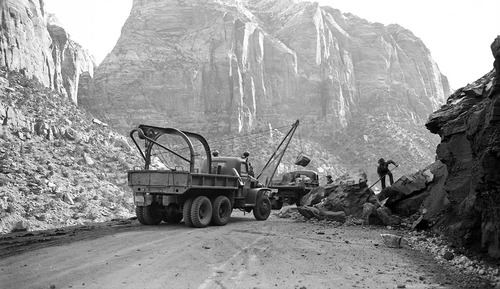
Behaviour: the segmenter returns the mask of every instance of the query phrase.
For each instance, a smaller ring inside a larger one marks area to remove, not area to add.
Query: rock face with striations
[[[427,133],[422,125],[432,111],[436,110],[449,92],[447,79],[441,74],[428,49],[412,32],[397,25],[385,26],[379,23],[372,23],[351,14],[343,14],[338,10],[306,1],[276,0],[220,1],[169,0],[163,1],[134,0],[130,15],[122,29],[122,34],[112,52],[104,59],[86,92],[79,95],[80,103],[125,133],[141,122],[210,132],[214,135],[232,133],[246,133],[269,122],[274,126],[290,123],[300,117],[303,136],[321,140],[328,149],[343,152],[354,144],[330,142],[336,132],[342,134],[335,139],[348,139],[370,151],[375,147],[380,148],[380,153],[394,152],[392,158],[413,163],[417,169],[432,161],[437,140]],[[356,167],[374,166],[379,156],[367,153],[351,164],[352,152],[345,159],[347,166]],[[392,138],[386,141],[389,129]]]
[[[80,77],[88,74],[92,76],[94,72],[95,62],[92,56],[78,44],[71,39],[65,30],[57,25],[53,17],[45,12],[43,1],[13,0],[1,0],[0,5],[0,15],[2,24],[0,30],[0,65],[10,70],[20,70],[30,77],[36,77],[44,86],[54,89],[70,98],[77,103],[77,93]]]
[[[448,175],[445,184],[445,189],[450,203],[441,221],[437,224],[438,229],[451,236],[462,245],[475,246],[480,245],[492,256],[500,258],[500,231],[499,227],[500,203],[500,36],[490,45],[495,59],[495,69],[478,80],[458,90],[449,97],[446,104],[431,115],[426,125],[429,130],[441,136],[441,142],[437,149],[437,158],[447,165]]]

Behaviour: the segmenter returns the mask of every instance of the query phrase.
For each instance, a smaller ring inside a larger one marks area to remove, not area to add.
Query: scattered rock
[[[454,254],[452,252],[448,251],[447,250],[443,256],[444,259],[450,261],[448,260],[452,260],[454,258]]]
[[[277,215],[280,218],[291,218],[293,213],[298,211],[298,208],[295,206],[285,206],[281,208]]]
[[[85,164],[87,164],[89,166],[93,166],[94,164],[94,160],[86,153],[83,154],[83,158],[85,162]]]
[[[11,229],[11,232],[15,232],[28,231],[29,229],[29,223],[25,220],[18,220]]]
[[[64,193],[62,198],[64,202],[65,202],[71,205],[74,205],[74,202],[72,197],[70,193]]]
[[[401,236],[390,234],[382,234],[380,235],[384,243],[387,247],[394,248],[401,248],[402,241],[403,237]]]
[[[328,211],[324,211],[323,214],[322,218],[333,221],[343,223],[346,221],[346,214],[342,211],[334,212]]]

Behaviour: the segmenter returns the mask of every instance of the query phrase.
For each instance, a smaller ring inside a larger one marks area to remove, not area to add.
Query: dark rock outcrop
[[[495,61],[495,69],[476,81],[458,90],[449,97],[445,105],[431,115],[426,125],[431,132],[440,135],[441,141],[437,149],[437,158],[447,166],[448,175],[444,187],[449,204],[446,211],[435,228],[451,237],[461,245],[480,247],[488,251],[491,256],[500,257],[500,116],[500,90],[498,84],[500,80],[499,64],[500,60],[500,37],[497,37],[491,46]]]
[[[55,18],[44,11],[44,1],[14,0],[1,0],[0,5],[0,15],[2,24],[0,28],[0,66],[5,67],[9,70],[19,70],[29,77],[34,77],[45,86],[65,95],[76,103],[78,84],[82,74],[87,73],[92,76],[96,65],[92,56],[84,49],[70,38],[67,32],[56,24]]]

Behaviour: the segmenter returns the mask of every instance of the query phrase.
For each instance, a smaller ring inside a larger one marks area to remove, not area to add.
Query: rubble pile
[[[401,220],[392,214],[391,210],[387,207],[380,205],[376,195],[367,185],[367,179],[366,174],[360,170],[353,172],[347,173],[336,179],[333,183],[317,187],[303,197],[302,202],[303,206],[298,209],[299,213],[308,218],[327,219],[343,223],[350,219],[357,223],[388,225],[392,225],[399,224]]]
[[[96,221],[104,221],[118,218],[131,217],[133,212],[133,203],[127,187],[126,171],[140,163],[124,137],[108,129],[106,125],[92,118],[77,108],[68,98],[42,87],[36,80],[32,80],[22,73],[2,70],[0,74],[0,149],[0,232],[25,231],[62,227]]]
[[[464,274],[470,274],[479,278],[492,286],[500,286],[500,272],[495,260],[473,250],[469,250],[463,246],[457,246],[455,241],[436,232],[435,226],[439,225],[443,213],[450,202],[446,193],[443,188],[448,174],[446,167],[442,162],[437,161],[424,169],[413,174],[404,176],[397,180],[393,185],[386,188],[376,195],[366,187],[366,179],[361,178],[362,172],[347,174],[338,179],[333,183],[324,187],[320,186],[304,196],[303,201],[306,205],[295,209],[291,206],[283,207],[277,216],[283,218],[290,218],[298,222],[304,222],[332,227],[365,225],[378,225],[383,226],[392,231],[394,236],[400,236],[400,242],[406,247],[430,253],[439,262],[446,266]],[[363,210],[359,211],[361,203]]]
[[[462,282],[466,282],[469,278],[473,278],[476,283],[480,280],[480,282],[492,288],[497,288],[497,283],[500,287],[500,270],[495,261],[484,256],[454,245],[453,242],[444,236],[431,231],[411,230],[411,223],[405,226],[408,219],[402,219],[400,226],[385,226],[388,234],[381,234],[380,243],[375,245],[391,248],[384,240],[382,235],[399,236],[400,244],[397,248],[402,248],[426,252],[445,267],[455,271],[460,275],[464,276]],[[301,214],[296,206],[285,206],[275,215],[280,218],[288,218],[296,222],[307,223],[323,228],[337,228],[349,226],[368,226],[363,220],[348,215],[345,222],[338,222],[323,218],[314,217],[308,218]],[[318,235],[322,232],[318,230]],[[464,284],[465,289],[468,284]]]
[[[488,281],[492,287],[500,286],[500,270],[497,264],[490,259],[485,259],[483,255],[467,251],[460,247],[456,247],[453,242],[444,236],[430,232],[420,231],[413,231],[405,233],[405,238],[411,248],[430,253],[438,262],[459,272],[462,274],[472,274],[478,276],[482,279]]]

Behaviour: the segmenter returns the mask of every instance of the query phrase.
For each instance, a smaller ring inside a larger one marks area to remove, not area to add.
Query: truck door
[[[253,177],[249,174],[249,167],[247,162],[242,162],[241,165],[240,170],[242,179],[244,180],[245,186],[243,186],[247,189],[255,188],[260,187],[258,184],[259,183],[257,179]]]
[[[248,167],[246,162],[242,162],[240,166],[240,175],[243,180],[245,184],[245,188],[250,188],[250,185],[251,181],[248,172]]]

